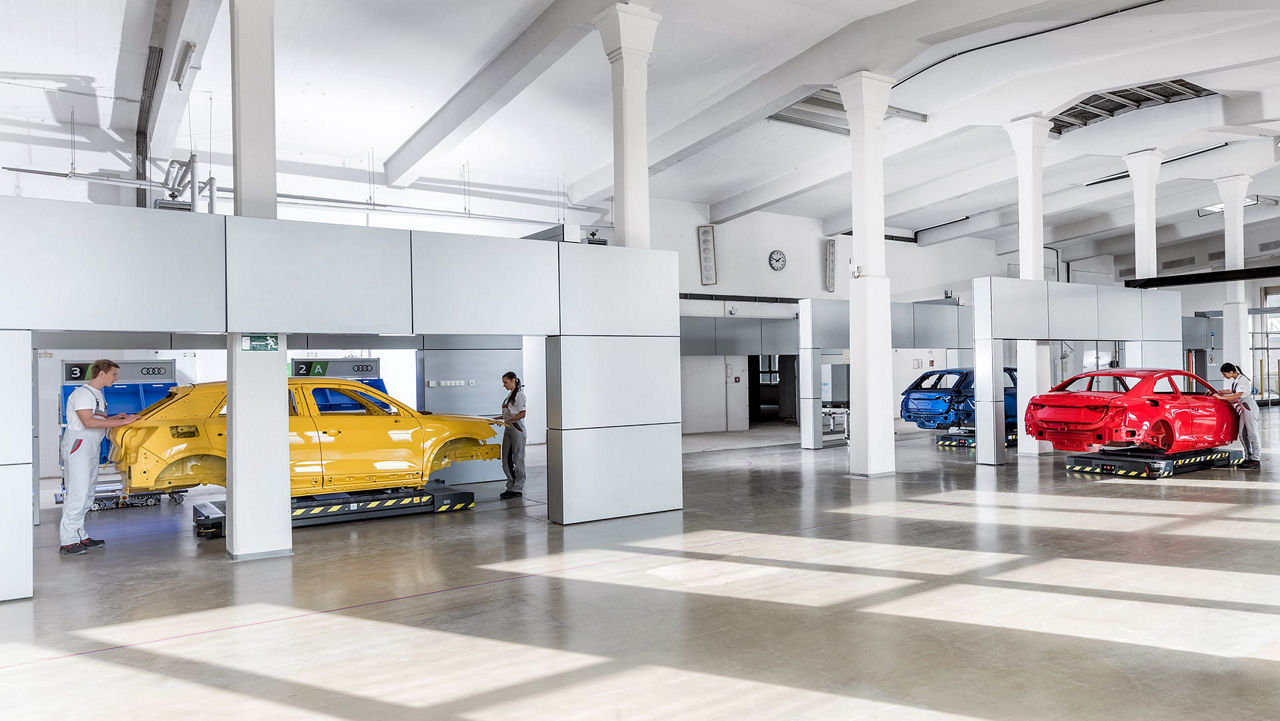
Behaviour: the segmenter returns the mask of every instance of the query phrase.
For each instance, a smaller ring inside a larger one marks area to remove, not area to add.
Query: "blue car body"
[[[973,426],[975,419],[975,405],[974,374],[972,369],[954,368],[926,372],[914,381],[911,386],[902,393],[901,416],[904,420],[915,423],[919,427],[928,429]],[[1006,425],[1017,425],[1016,371],[1012,368],[1005,368],[1005,387],[1004,392]]]

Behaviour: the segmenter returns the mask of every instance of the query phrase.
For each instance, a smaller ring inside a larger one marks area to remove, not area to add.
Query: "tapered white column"
[[[228,328],[228,349],[226,550],[231,559],[246,559],[291,554],[291,541],[287,363],[284,334],[257,328]],[[277,217],[274,79],[274,0],[230,0],[232,67],[233,163],[236,215],[266,218]],[[247,332],[263,333],[252,338]]]
[[[1008,123],[1005,127],[1010,137],[1015,154],[1018,176],[1019,241],[1019,276],[1027,280],[1044,280],[1043,157],[1051,125],[1045,118],[1027,117]],[[1027,404],[1034,395],[1047,391],[1050,385],[1049,347],[1045,341],[1017,340],[1017,381],[1019,441],[1018,455],[1040,455],[1052,452],[1052,445],[1025,434],[1024,418]]]
[[[1160,170],[1165,154],[1154,148],[1125,155],[1124,159],[1132,182],[1134,203],[1135,269],[1135,278],[1155,278],[1158,272],[1156,237],[1156,186]]]
[[[1223,206],[1224,228],[1224,258],[1226,271],[1244,269],[1244,204],[1251,178],[1245,175],[1236,175],[1215,180]],[[1231,282],[1228,300],[1223,307],[1224,361],[1240,365],[1248,376],[1253,377],[1258,369],[1253,367],[1248,306],[1244,281]]]
[[[639,6],[620,3],[602,13],[593,20],[593,25],[599,30],[604,50],[611,64],[612,80],[614,153],[614,209],[615,241],[623,246],[650,248],[650,215],[647,122],[647,65],[661,16]]]
[[[849,120],[852,158],[852,190],[853,236],[850,287],[850,361],[849,470],[856,475],[886,474],[895,472],[893,423],[895,395],[892,376],[892,341],[890,319],[890,287],[886,264],[884,209],[883,126],[893,79],[862,71],[836,82]]]

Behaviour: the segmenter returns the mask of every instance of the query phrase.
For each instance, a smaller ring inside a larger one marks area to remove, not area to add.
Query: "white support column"
[[[276,338],[274,349],[262,351],[263,343],[251,344],[248,333],[228,332],[228,350],[226,547],[229,558],[246,559],[291,554],[290,485],[287,388],[288,370],[284,334],[269,333],[258,338]],[[236,215],[275,219],[277,215],[274,73],[274,0],[230,0],[232,68],[233,160]]]
[[[230,0],[232,92],[234,215],[275,219],[277,210],[274,75],[274,0]]]
[[[799,303],[798,322],[799,327],[798,382],[799,404],[798,415],[801,437],[801,448],[806,449],[821,449],[823,445],[822,392],[822,350],[818,345],[813,299],[801,299]]]
[[[1134,203],[1135,268],[1136,278],[1155,278],[1158,273],[1156,234],[1156,186],[1162,162],[1166,157],[1164,153],[1156,149],[1149,149],[1125,155],[1124,159],[1132,182]]]
[[[849,121],[852,158],[853,253],[850,286],[850,361],[849,472],[867,476],[894,473],[895,467],[893,424],[895,398],[892,375],[892,341],[890,317],[890,287],[886,264],[884,209],[883,125],[893,79],[867,72],[860,72],[836,82]]]
[[[1017,161],[1019,209],[1019,274],[1022,279],[1044,280],[1043,157],[1050,127],[1048,120],[1038,117],[1027,117],[1006,124],[1005,128],[1010,137]],[[1032,397],[1049,389],[1050,381],[1049,349],[1047,343],[1033,340],[1018,340],[1017,345],[1018,420],[1025,416],[1026,407]],[[1025,434],[1025,427],[1020,427],[1018,455],[1040,455],[1053,452],[1051,444],[1039,441]]]
[[[226,519],[225,523],[227,556],[236,560],[287,555],[291,554],[290,473],[288,437],[287,366],[285,336],[281,334],[254,335],[228,332],[227,465]],[[276,338],[276,350],[263,350],[254,339]]]
[[[32,476],[33,472],[33,404],[23,403],[22,399],[32,400],[33,373],[31,332],[23,331],[0,331],[0,392],[12,402],[0,408],[0,601],[27,598],[33,595],[33,562],[34,544]],[[43,551],[55,554],[55,549]]]
[[[1215,180],[1224,208],[1224,257],[1226,270],[1238,270],[1244,268],[1244,203],[1251,177],[1244,175],[1235,175]],[[1250,324],[1244,281],[1237,281],[1230,284],[1229,298],[1223,308],[1224,361],[1240,365],[1251,378],[1256,372],[1252,360]]]
[[[616,240],[622,246],[650,248],[650,216],[647,117],[647,65],[661,16],[637,5],[619,3],[593,19],[593,25],[599,30],[604,50],[611,65],[612,79],[614,156],[614,216]]]

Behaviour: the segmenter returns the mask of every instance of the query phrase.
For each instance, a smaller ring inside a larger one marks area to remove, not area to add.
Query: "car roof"
[[[1121,368],[1107,369],[1093,371],[1087,371],[1076,375],[1081,376],[1128,376],[1145,377],[1169,373],[1187,375],[1192,375],[1188,371],[1177,369]]]

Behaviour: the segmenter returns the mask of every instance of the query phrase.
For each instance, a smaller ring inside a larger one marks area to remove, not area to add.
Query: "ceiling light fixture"
[[[181,48],[172,79],[177,83],[179,90],[184,89],[184,84],[194,58],[196,46],[194,42],[185,41]]]
[[[1274,206],[1280,203],[1277,199],[1264,196],[1255,195],[1245,196],[1243,207],[1246,207],[1261,204]],[[1224,203],[1219,203],[1197,209],[1197,213],[1198,217],[1204,217],[1224,212]]]

